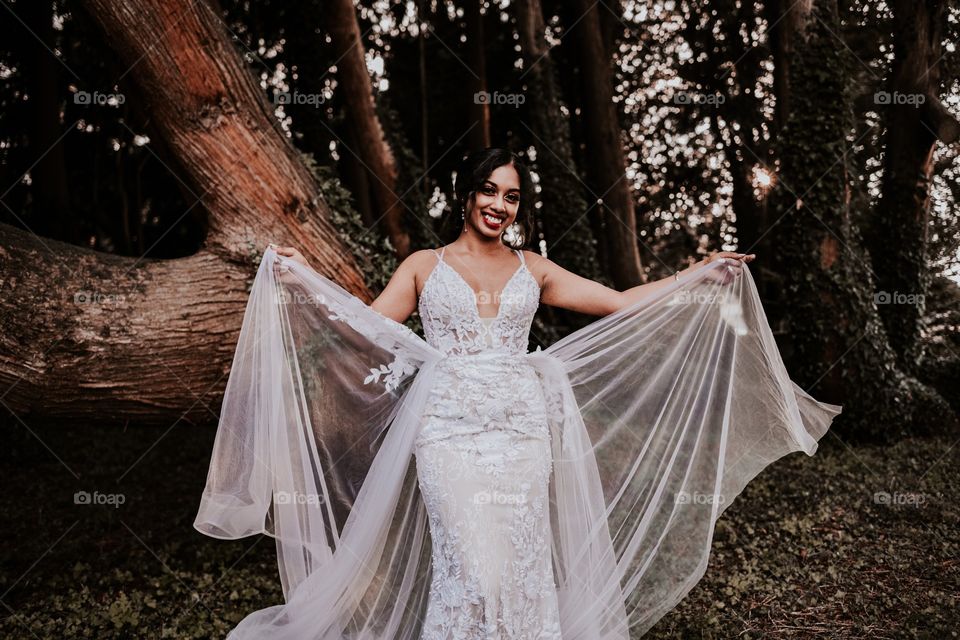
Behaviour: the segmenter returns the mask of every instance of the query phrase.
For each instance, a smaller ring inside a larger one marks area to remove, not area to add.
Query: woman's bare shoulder
[[[523,250],[523,257],[528,270],[537,280],[539,285],[543,287],[546,279],[555,265],[552,261],[536,252],[529,250]]]
[[[416,281],[422,281],[431,270],[436,263],[439,255],[431,249],[422,249],[413,252],[404,259],[397,269],[397,272],[411,277]]]
[[[413,252],[404,259],[399,266],[398,270],[402,269],[407,270],[418,270],[423,266],[437,261],[437,254],[431,249],[421,249]]]
[[[555,263],[549,259],[534,251],[528,250],[523,250],[524,261],[531,270],[548,270],[555,266]]]

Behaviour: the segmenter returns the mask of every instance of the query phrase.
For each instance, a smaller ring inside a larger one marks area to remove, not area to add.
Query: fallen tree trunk
[[[235,49],[217,9],[204,2],[176,0],[87,0],[84,5],[116,50],[144,101],[154,128],[174,157],[162,159],[194,198],[191,207],[204,207],[210,228],[200,253],[177,260],[136,259],[104,254],[40,238],[8,226],[0,226],[0,323],[3,327],[0,379],[7,390],[0,400],[22,420],[27,416],[152,424],[213,421],[231,363],[250,283],[261,253],[268,242],[298,246],[316,268],[365,300],[371,299],[355,259],[338,236],[318,187],[288,139],[277,129],[265,95]]]

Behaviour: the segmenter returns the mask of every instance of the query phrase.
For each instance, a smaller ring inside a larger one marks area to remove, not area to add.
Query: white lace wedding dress
[[[556,587],[552,567],[549,514],[550,436],[541,381],[535,367],[526,360],[529,330],[539,302],[540,289],[519,251],[518,268],[501,291],[497,316],[481,319],[474,291],[452,266],[443,261],[443,250],[423,287],[418,306],[427,342],[447,356],[437,370],[437,381],[428,398],[420,434],[415,443],[416,466],[432,537],[432,578],[422,638],[427,640],[507,638],[544,640],[561,639]]]
[[[526,351],[541,291],[518,251],[518,268],[501,290],[496,317],[481,318],[475,292],[440,253],[418,301],[426,339],[383,316],[322,275],[267,248],[253,284],[223,402],[207,480],[194,526],[208,536],[231,539],[263,533],[275,538],[284,602],[249,613],[230,633],[229,640],[626,640],[644,633],[683,598],[706,571],[715,522],[751,479],[780,457],[801,450],[810,456],[842,407],[817,401],[788,378],[747,266],[737,278],[719,261],[697,267],[650,295],[567,336],[543,350]]]

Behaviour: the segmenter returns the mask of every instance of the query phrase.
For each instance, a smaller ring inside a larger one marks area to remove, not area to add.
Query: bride
[[[625,638],[647,630],[688,592],[705,572],[715,520],[752,477],[775,460],[795,450],[811,454],[841,407],[816,401],[788,378],[747,268],[755,255],[721,251],[665,279],[619,292],[565,270],[537,253],[518,249],[532,234],[530,173],[517,155],[496,147],[466,156],[456,174],[455,199],[463,229],[454,243],[412,254],[400,265],[381,294],[368,306],[310,268],[295,247],[268,247],[254,282],[226,392],[208,477],[195,527],[207,535],[231,539],[263,532],[276,538],[285,603],[249,614],[229,638],[575,639]],[[540,302],[602,318],[542,351],[527,352],[532,321]],[[402,324],[416,309],[422,321],[425,341]]]

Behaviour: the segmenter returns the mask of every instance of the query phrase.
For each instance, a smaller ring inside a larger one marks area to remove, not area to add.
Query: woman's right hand
[[[302,264],[305,266],[309,266],[309,265],[305,257],[294,247],[283,247],[275,245],[271,245],[277,254],[284,257]]]

